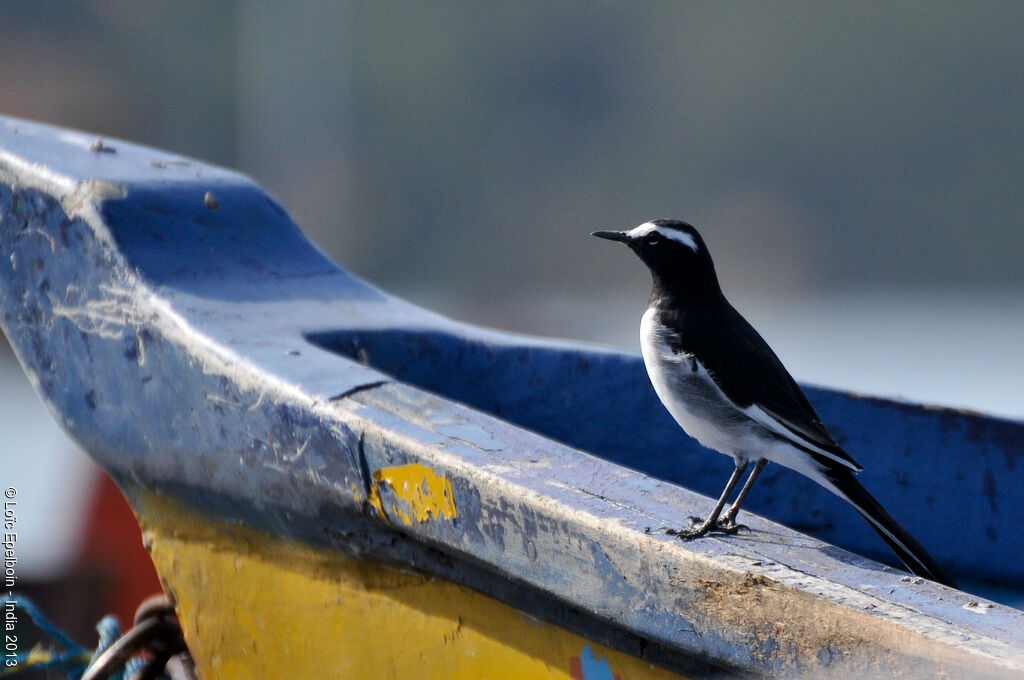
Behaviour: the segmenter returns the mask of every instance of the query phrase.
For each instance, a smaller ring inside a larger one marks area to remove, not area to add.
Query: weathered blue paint
[[[311,342],[354,359],[362,353],[377,368],[404,381],[493,414],[557,440],[715,497],[732,469],[731,459],[711,454],[683,434],[657,401],[638,357],[530,344],[518,339],[511,344],[465,329],[458,335],[431,330],[364,331],[358,328],[312,334]],[[807,391],[836,436],[866,468],[860,478],[951,572],[1006,583],[1024,584],[1024,547],[1015,528],[1024,524],[1024,425],[966,412],[924,407],[809,387]],[[768,467],[749,502],[750,509],[826,541],[898,566],[898,562],[861,517],[810,480],[778,467]],[[636,444],[637,425],[645,432],[641,446]]]
[[[561,625],[661,664],[703,676],[712,666],[782,675],[835,666],[928,674],[943,666],[995,677],[1024,671],[1024,613],[915,579],[750,514],[751,534],[681,543],[658,530],[706,512],[712,500],[682,487],[715,494],[728,472],[728,460],[699,449],[678,430],[658,404],[637,355],[490,331],[456,323],[388,296],[338,268],[311,245],[277,204],[244,176],[123,142],[106,142],[114,151],[95,151],[86,135],[0,118],[0,305],[3,326],[23,365],[57,418],[127,490],[158,489],[204,509],[278,535],[392,559],[470,585]],[[1024,574],[1021,543],[1010,531],[1024,521],[1024,425],[815,389],[809,394],[835,433],[866,468],[864,482],[953,572],[1019,582]],[[843,505],[793,473],[765,473],[750,507],[857,552],[888,557],[865,524]],[[367,505],[374,470],[414,462],[424,463],[453,482],[459,518],[398,528],[383,523]]]

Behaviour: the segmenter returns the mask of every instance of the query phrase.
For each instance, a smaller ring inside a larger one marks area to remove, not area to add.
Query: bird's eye
[[[645,240],[648,245],[655,245],[661,242],[662,238],[661,234],[656,232],[652,232],[648,234]]]

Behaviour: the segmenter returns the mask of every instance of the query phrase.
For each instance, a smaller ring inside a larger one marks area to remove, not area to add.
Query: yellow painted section
[[[373,482],[369,502],[385,519],[399,519],[405,526],[412,526],[414,522],[436,521],[442,518],[453,521],[457,516],[453,487],[450,480],[435,473],[431,468],[419,463],[383,468],[373,473]],[[385,510],[385,496],[393,498]],[[389,494],[382,493],[383,488],[389,490]]]
[[[175,600],[185,636],[200,673],[205,680],[331,678],[473,680],[528,680],[532,679],[599,680],[663,679],[679,677],[634,657],[606,648],[551,624],[544,623],[494,599],[454,583],[415,572],[275,538],[247,529],[207,520],[162,497],[144,491],[137,506],[148,547],[167,590]]]

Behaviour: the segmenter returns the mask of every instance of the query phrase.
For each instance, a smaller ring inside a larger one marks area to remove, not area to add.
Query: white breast
[[[761,410],[756,407],[740,408],[728,399],[699,361],[691,355],[674,352],[666,340],[668,332],[658,319],[658,310],[652,306],[643,315],[640,328],[641,351],[652,385],[665,407],[685,432],[706,447],[734,457],[737,461],[767,459],[802,473],[834,491],[822,473],[823,468],[807,454],[791,445],[777,427],[767,427],[753,418]]]
[[[755,456],[760,444],[749,419],[732,404],[713,381],[702,364],[691,355],[673,352],[665,339],[666,331],[657,319],[657,308],[651,307],[642,316],[640,328],[640,342],[643,359],[653,386],[662,403],[685,432],[706,447],[742,459]]]

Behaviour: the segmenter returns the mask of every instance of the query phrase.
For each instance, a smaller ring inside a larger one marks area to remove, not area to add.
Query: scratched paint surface
[[[414,522],[437,521],[441,519],[454,520],[457,516],[453,487],[449,479],[439,475],[423,464],[415,463],[406,465],[383,468],[373,473],[373,484],[369,501],[384,518],[391,520],[398,518],[405,526],[412,526]],[[386,510],[384,497],[391,498]],[[391,493],[381,493],[385,490]]]
[[[185,635],[201,676],[220,679],[277,678],[491,679],[618,680],[645,678],[656,680],[682,677],[534,618],[475,591],[444,580],[298,544],[206,520],[155,494],[142,493],[139,505],[147,543],[165,586],[175,599]]]

